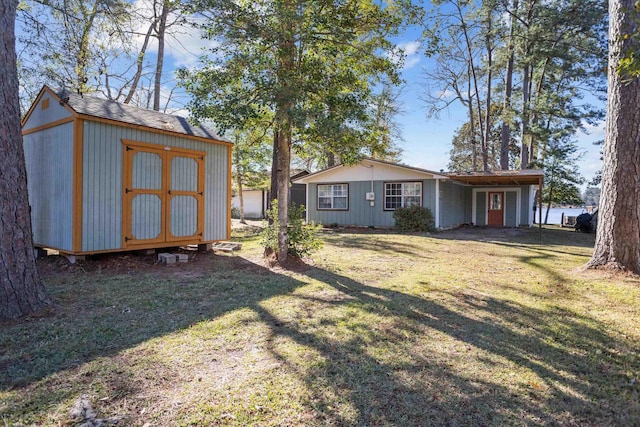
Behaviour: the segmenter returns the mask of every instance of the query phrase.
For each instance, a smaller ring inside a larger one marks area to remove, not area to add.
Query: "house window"
[[[348,210],[348,184],[330,184],[326,185],[318,185],[318,202],[317,206],[319,210]]]
[[[384,204],[384,210],[394,210],[401,207],[422,206],[422,182],[394,182],[392,183],[385,183]]]

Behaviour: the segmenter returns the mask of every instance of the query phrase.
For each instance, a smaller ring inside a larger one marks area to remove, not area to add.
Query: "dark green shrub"
[[[317,233],[320,226],[313,223],[305,223],[303,215],[305,209],[304,205],[298,206],[294,205],[289,206],[288,215],[288,253],[293,256],[301,258],[307,256],[321,248],[322,242]],[[261,244],[266,248],[277,252],[277,235],[279,226],[278,215],[277,200],[274,200],[266,213],[267,219],[272,220],[271,223],[265,221],[265,227],[262,236]]]
[[[396,208],[393,214],[396,228],[401,231],[435,231],[435,223],[433,214],[429,208],[418,206],[410,206],[412,207],[400,208]]]

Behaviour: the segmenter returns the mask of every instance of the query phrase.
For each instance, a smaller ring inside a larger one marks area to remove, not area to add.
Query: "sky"
[[[449,160],[449,152],[454,134],[467,120],[466,110],[455,104],[448,109],[440,113],[438,118],[427,118],[427,106],[423,100],[426,89],[426,71],[433,67],[433,62],[420,51],[418,43],[409,38],[400,42],[407,56],[402,74],[406,82],[401,99],[403,106],[404,114],[396,117],[403,130],[404,142],[400,145],[403,149],[403,163],[413,166],[435,171],[446,170]],[[583,155],[578,163],[581,174],[586,180],[591,180],[597,171],[601,169],[600,148],[592,143],[604,139],[604,121],[597,126],[584,125],[588,133],[579,132],[575,138],[578,146]],[[589,97],[589,102],[598,105],[594,97]]]
[[[457,104],[452,105],[449,109],[440,113],[438,117],[427,118],[427,107],[423,99],[427,89],[426,71],[433,67],[433,61],[425,56],[418,40],[421,31],[415,28],[408,31],[396,41],[404,50],[406,55],[402,76],[405,81],[400,99],[403,113],[396,118],[402,130],[403,140],[400,144],[402,151],[402,163],[412,166],[434,171],[447,170],[451,142],[456,130],[467,121],[466,111]],[[201,39],[194,29],[178,34],[167,42],[168,60],[165,60],[165,73],[171,86],[173,70],[179,67],[192,67],[197,65],[198,54],[212,42]],[[600,148],[592,144],[596,141],[602,140],[604,135],[604,121],[597,126],[584,125],[589,134],[582,133],[576,134],[576,141],[583,155],[578,163],[581,174],[588,181],[601,169]],[[178,105],[185,105],[188,99],[178,97]],[[589,102],[596,103],[593,98],[589,98]],[[184,108],[181,114],[189,114]],[[137,0],[139,4],[146,0]]]

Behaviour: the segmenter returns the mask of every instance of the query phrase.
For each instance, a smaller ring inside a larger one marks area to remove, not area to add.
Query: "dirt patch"
[[[86,273],[97,274],[104,273],[112,275],[141,275],[150,274],[175,276],[179,275],[188,278],[197,278],[213,271],[230,268],[250,268],[253,263],[232,254],[218,253],[211,251],[199,251],[184,249],[172,249],[169,253],[180,253],[188,255],[189,261],[185,263],[164,264],[159,261],[157,253],[151,254],[146,254],[134,252],[98,254],[88,256],[84,259],[73,264],[65,257],[60,255],[51,255],[37,260],[38,269],[42,275],[47,276],[66,274]],[[166,248],[158,252],[167,252]]]

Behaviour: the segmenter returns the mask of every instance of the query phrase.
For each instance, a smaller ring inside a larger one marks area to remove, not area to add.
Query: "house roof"
[[[446,174],[453,180],[470,185],[484,185],[488,186],[501,185],[536,185],[540,184],[544,176],[543,170],[526,169],[524,170],[515,170],[484,172],[450,173]]]
[[[62,105],[66,105],[76,115],[92,117],[109,120],[175,133],[220,141],[230,143],[228,139],[219,136],[212,130],[204,126],[191,125],[186,118],[164,113],[89,95],[81,94],[65,89],[55,92],[45,85],[34,103],[36,104],[45,91],[55,96]]]
[[[391,162],[369,158],[364,158],[361,162],[355,165],[348,165],[340,164],[312,173],[300,177],[292,178],[292,183],[300,183],[315,182],[333,174],[337,172],[341,169],[353,167],[360,165],[374,165],[376,164],[394,169],[417,173],[417,175],[426,176],[430,178],[449,179],[445,174],[419,168]]]

